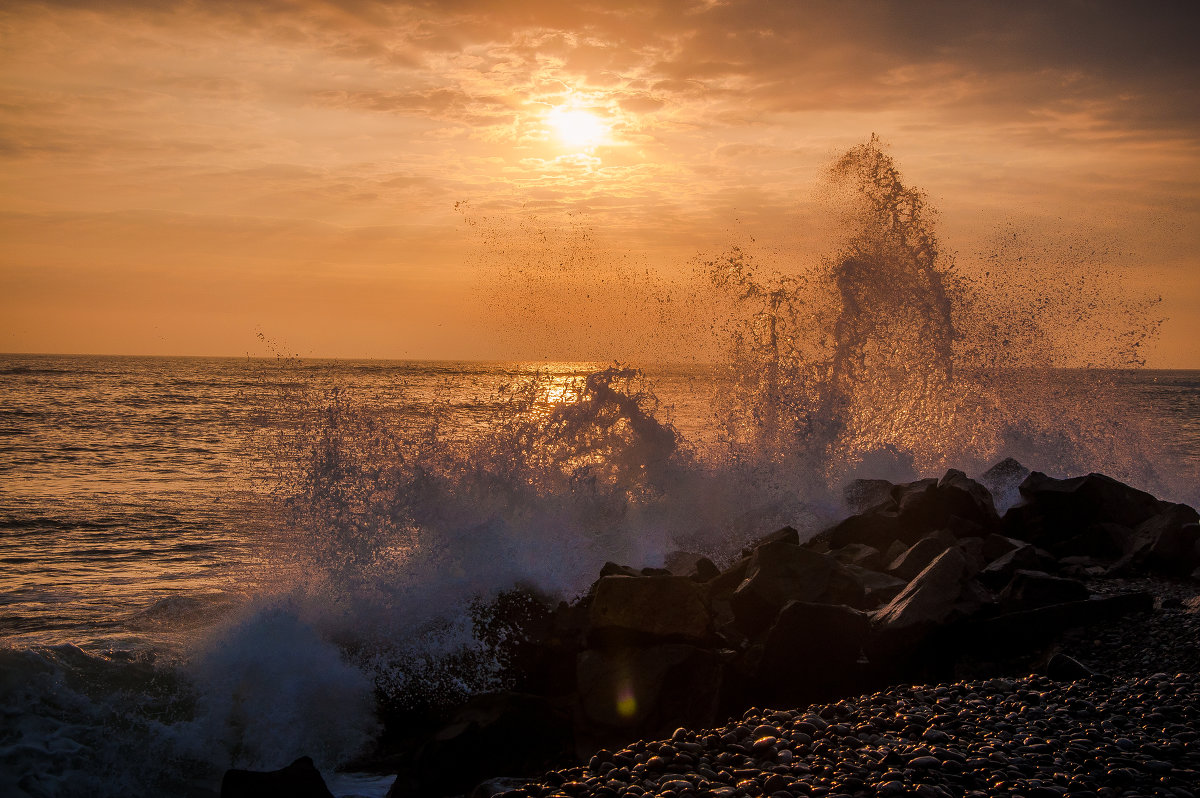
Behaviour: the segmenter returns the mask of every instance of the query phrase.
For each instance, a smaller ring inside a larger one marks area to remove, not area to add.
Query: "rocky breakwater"
[[[525,788],[524,795],[821,794],[902,795],[919,784],[940,785],[930,796],[980,789],[996,794],[1000,784],[1038,785],[1054,758],[1074,757],[1094,742],[1087,727],[1070,740],[1054,739],[1057,720],[1124,698],[1028,678],[961,684],[963,678],[1013,676],[1043,669],[1065,636],[1127,616],[1156,612],[1152,592],[1121,587],[1145,579],[1200,579],[1200,518],[1193,508],[1160,500],[1100,474],[1057,480],[1008,460],[974,480],[959,471],[911,483],[855,482],[846,493],[859,512],[805,541],[790,527],[754,542],[723,570],[699,554],[676,553],[660,568],[637,569],[608,562],[584,597],[554,606],[533,591],[518,589],[479,611],[479,631],[505,662],[506,691],[471,698],[458,706],[385,710],[386,734],[366,767],[398,772],[393,797],[467,794],[488,776],[526,776],[586,761],[589,765]],[[1161,676],[1139,706],[1167,731],[1182,690],[1195,699],[1195,682]],[[1059,678],[1091,677],[1106,666],[1057,657],[1049,671]],[[1137,751],[1166,750],[1158,730],[1143,741],[1134,731],[1104,727],[1105,740],[1133,740]],[[753,707],[797,707],[840,699],[812,716],[791,712],[763,713]],[[1022,501],[1001,516],[992,497],[1016,490]],[[746,720],[705,734],[675,729],[703,729],[747,712]],[[951,685],[927,690],[894,686],[932,681]],[[1058,780],[1036,795],[1066,794]],[[1177,765],[1155,764],[1148,772],[1166,774]],[[806,771],[786,770],[804,755]],[[670,742],[629,744],[669,736]]]

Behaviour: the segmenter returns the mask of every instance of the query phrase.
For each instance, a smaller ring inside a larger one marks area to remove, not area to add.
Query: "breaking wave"
[[[335,384],[303,385],[278,406],[289,411],[270,449],[271,481],[281,508],[269,557],[296,613],[340,646],[386,695],[457,695],[494,686],[500,670],[493,645],[481,643],[479,608],[506,589],[522,584],[552,596],[571,597],[586,589],[605,560],[658,567],[673,549],[688,549],[725,562],[751,537],[784,522],[813,531],[842,512],[841,487],[856,476],[908,479],[957,467],[978,473],[1006,455],[1055,474],[1101,470],[1166,495],[1178,495],[1180,483],[1163,474],[1153,431],[1133,413],[1114,423],[1113,407],[1126,403],[1117,369],[1141,366],[1141,350],[1155,335],[1154,299],[1128,292],[1105,271],[1089,282],[1071,271],[1096,264],[1057,264],[1068,291],[1024,257],[1017,268],[1002,261],[1005,243],[980,263],[960,267],[938,239],[928,197],[907,184],[875,137],[835,159],[827,174],[827,195],[845,230],[841,247],[821,261],[772,272],[745,246],[699,261],[694,289],[716,299],[714,316],[696,327],[718,330],[726,358],[706,376],[715,389],[707,420],[677,427],[643,371],[618,364],[583,373],[518,373],[495,395],[480,396],[469,419],[430,399],[423,419],[401,418]]]
[[[253,597],[219,607],[175,601],[151,607],[137,623],[187,628],[191,645],[176,663],[147,665],[70,650],[0,651],[9,721],[38,725],[1,739],[0,761],[79,762],[78,791],[152,792],[153,778],[111,773],[112,763],[145,762],[202,780],[221,767],[275,768],[306,754],[326,768],[359,755],[377,733],[379,707],[435,704],[504,685],[505,659],[514,644],[503,599],[514,586],[552,601],[585,592],[605,561],[660,567],[673,550],[692,551],[727,564],[748,540],[785,523],[812,533],[845,512],[841,487],[854,478],[910,479],[958,468],[977,474],[1007,455],[1050,473],[1101,471],[1169,498],[1194,502],[1195,469],[1167,458],[1157,429],[1133,408],[1123,369],[1137,367],[1157,328],[1154,298],[1127,291],[1116,264],[1031,255],[1020,235],[1003,230],[988,253],[957,262],[936,236],[935,215],[925,194],[909,185],[874,137],[833,161],[825,191],[845,234],[825,259],[772,270],[751,244],[697,260],[693,281],[670,290],[691,317],[691,335],[716,334],[722,362],[667,379],[663,367],[480,367],[478,394],[409,392],[399,384],[386,396],[370,396],[285,358],[264,386],[254,471],[274,510],[244,580]],[[5,785],[31,794],[71,794],[63,783]],[[130,699],[122,685],[127,676],[162,687]],[[99,687],[86,691],[70,679],[100,670]],[[570,257],[596,269],[601,257],[572,251]],[[115,721],[125,730],[114,738],[97,732]],[[569,300],[542,289],[558,313]],[[655,290],[652,280],[639,278],[641,294]],[[703,402],[688,392],[703,385]]]

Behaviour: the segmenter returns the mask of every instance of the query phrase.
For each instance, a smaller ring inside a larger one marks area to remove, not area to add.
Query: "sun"
[[[609,133],[609,127],[599,118],[588,111],[561,106],[552,109],[548,116],[548,122],[553,127],[561,141],[568,146],[582,148],[594,147],[603,141]]]

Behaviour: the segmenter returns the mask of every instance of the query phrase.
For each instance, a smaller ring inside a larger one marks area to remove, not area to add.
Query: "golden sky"
[[[257,332],[304,356],[413,358],[624,357],[642,327],[632,311],[657,277],[679,275],[732,245],[752,243],[784,270],[825,253],[829,234],[819,177],[836,154],[878,133],[910,183],[922,187],[941,213],[939,235],[963,270],[980,269],[998,239],[1016,230],[1033,268],[1053,273],[1059,258],[1096,258],[1118,284],[1161,295],[1164,326],[1149,365],[1200,368],[1200,32],[1192,2],[894,2],[455,0],[404,3],[354,0],[75,1],[30,3],[8,0],[0,18],[0,351],[263,355]]]

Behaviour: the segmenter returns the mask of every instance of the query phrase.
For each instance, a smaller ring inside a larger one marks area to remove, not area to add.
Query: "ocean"
[[[1007,449],[971,431],[978,450],[900,452],[896,439],[859,453],[808,439],[754,453],[733,430],[729,397],[743,402],[737,374],[715,366],[646,367],[643,371],[591,363],[476,363],[9,355],[0,357],[0,790],[11,796],[210,794],[226,767],[276,768],[309,754],[328,772],[363,749],[375,733],[374,702],[378,691],[487,689],[486,656],[473,674],[438,674],[439,662],[466,648],[480,649],[465,618],[470,601],[525,582],[569,598],[585,589],[606,560],[657,566],[671,549],[698,550],[726,560],[746,540],[787,521],[811,532],[843,513],[840,485],[856,475],[902,478],[960,467],[975,473],[1006,454],[1055,473],[1103,470],[1166,498],[1196,503],[1200,458],[1200,371],[1047,371],[1038,376],[1040,402],[1069,397],[1078,414],[1055,425],[1031,413],[1020,430],[1006,413]],[[344,775],[334,782],[338,794],[383,794],[387,779]],[[834,451],[854,469],[815,468]],[[1013,374],[1009,391],[1033,377]]]

